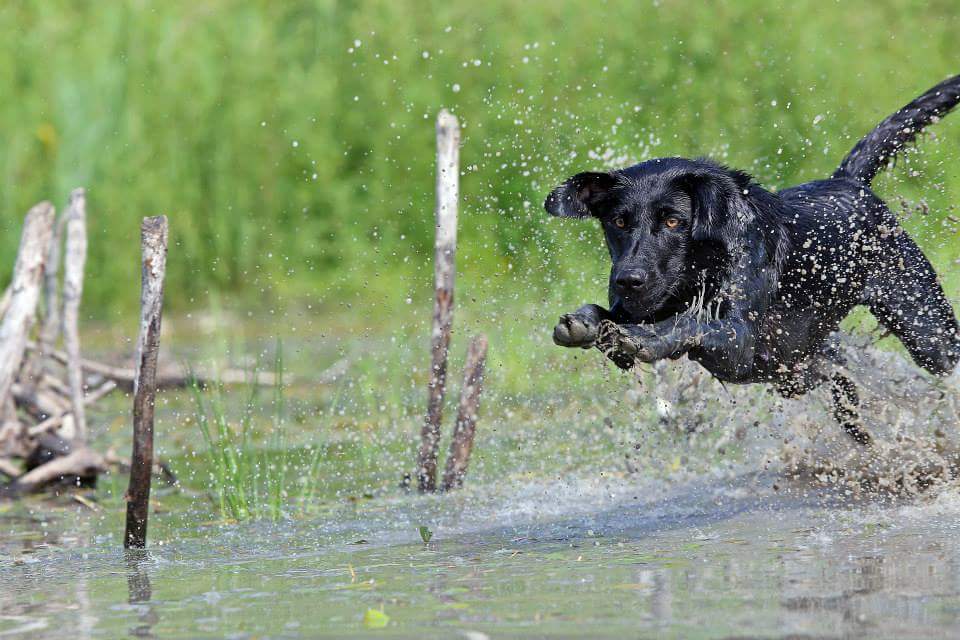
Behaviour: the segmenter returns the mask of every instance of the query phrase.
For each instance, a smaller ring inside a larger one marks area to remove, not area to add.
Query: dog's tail
[[[935,86],[884,120],[866,136],[859,141],[845,158],[833,175],[834,178],[852,178],[869,185],[878,172],[891,162],[904,147],[915,139],[920,131],[946,114],[960,102],[960,74],[946,80]]]

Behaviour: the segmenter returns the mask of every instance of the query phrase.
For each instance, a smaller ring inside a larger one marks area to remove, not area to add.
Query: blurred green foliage
[[[9,0],[0,6],[0,285],[8,280],[23,214],[34,201],[50,198],[62,206],[71,187],[88,186],[91,239],[85,310],[101,318],[137,305],[139,218],[165,212],[172,220],[168,301],[182,310],[215,304],[278,306],[305,303],[316,309],[348,304],[388,310],[428,300],[432,277],[433,118],[441,106],[460,116],[464,129],[460,271],[468,296],[531,301],[560,294],[572,304],[604,297],[604,251],[591,224],[548,220],[540,202],[553,184],[572,172],[663,155],[708,155],[752,172],[766,185],[785,185],[827,175],[855,140],[887,114],[960,67],[955,53],[960,17],[955,1],[737,2],[508,0],[427,2],[304,0],[115,0]],[[933,128],[937,137],[881,184],[885,196],[927,197],[937,219],[960,190],[960,115]],[[956,235],[930,223],[922,241],[942,270],[955,256]]]

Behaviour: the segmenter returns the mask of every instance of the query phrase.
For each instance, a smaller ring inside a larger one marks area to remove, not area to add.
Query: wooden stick
[[[442,490],[447,491],[462,486],[467,470],[473,444],[482,385],[488,344],[486,336],[481,334],[472,339],[468,349],[458,409],[458,414],[443,479]]]
[[[65,349],[68,357],[67,370],[67,379],[71,393],[71,400],[76,431],[75,444],[82,447],[87,439],[87,429],[83,398],[83,377],[80,362],[80,343],[78,327],[79,310],[81,299],[87,247],[85,200],[85,191],[79,187],[71,193],[68,211],[66,215],[66,240],[64,266],[63,309],[63,332]]]
[[[431,365],[428,392],[428,407],[421,433],[421,440],[417,461],[418,486],[421,492],[432,492],[436,489],[437,458],[445,390],[447,361],[453,317],[458,192],[459,184],[459,151],[460,131],[457,119],[444,109],[438,116],[436,127],[437,147],[435,266],[435,298],[431,344]]]
[[[27,336],[35,316],[44,261],[53,226],[54,210],[50,202],[43,202],[33,207],[26,216],[10,289],[11,295],[8,309],[0,324],[0,403],[7,402],[16,375],[20,367],[26,346]]]
[[[146,542],[148,511],[153,453],[154,407],[156,392],[156,377],[161,325],[161,318],[168,234],[168,225],[166,216],[144,218],[141,229],[142,262],[141,317],[136,359],[137,373],[134,386],[133,422],[133,446],[131,460],[130,482],[127,492],[127,507],[125,539],[125,548],[145,548]]]
[[[70,394],[69,388],[61,379],[50,373],[44,373],[41,377],[39,383],[40,384],[54,392],[63,398],[69,398]],[[29,342],[28,344],[28,351],[30,351]]]

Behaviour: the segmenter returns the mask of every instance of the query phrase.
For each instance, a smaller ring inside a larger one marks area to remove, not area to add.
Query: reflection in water
[[[129,634],[135,637],[150,638],[156,637],[152,630],[159,619],[151,603],[152,588],[148,570],[149,555],[146,549],[125,549],[124,553],[127,570],[127,576],[128,604],[136,608],[139,624],[129,629]]]

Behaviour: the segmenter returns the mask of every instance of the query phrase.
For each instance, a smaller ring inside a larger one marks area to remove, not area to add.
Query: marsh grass
[[[250,383],[238,420],[228,418],[226,392],[220,384],[212,390],[204,391],[195,383],[191,385],[197,424],[207,448],[210,487],[221,517],[238,521],[249,519],[268,518],[275,521],[285,516],[292,505],[289,483],[290,472],[295,463],[292,450],[288,447],[286,430],[287,426],[286,405],[284,395],[282,344],[278,340],[274,364],[275,383],[272,389],[272,417],[266,447],[257,446],[253,421],[261,402],[259,386]],[[312,479],[307,483],[301,483],[304,489],[303,495],[312,495],[316,483]],[[317,472],[316,456],[307,468],[310,475]],[[252,374],[256,373],[258,367],[254,367]]]
[[[585,223],[550,220],[539,206],[550,186],[573,172],[657,156],[706,154],[755,174],[763,184],[782,186],[827,176],[854,142],[881,118],[956,69],[956,41],[960,18],[953,1],[859,0],[833,4],[755,0],[717,3],[549,0],[435,3],[431,6],[384,0],[341,1],[65,2],[24,0],[0,5],[0,114],[0,227],[0,265],[12,264],[24,211],[41,198],[61,201],[79,183],[89,187],[91,239],[84,299],[90,313],[105,316],[134,304],[139,216],[161,210],[171,217],[168,303],[180,309],[197,309],[219,296],[238,306],[308,300],[324,312],[345,300],[377,306],[384,315],[430,299],[430,276],[421,269],[433,244],[433,117],[441,106],[452,109],[465,123],[458,287],[507,303],[515,290],[527,301],[559,288],[578,304],[604,295],[600,235]],[[956,149],[960,120],[955,114],[931,129],[913,163],[903,163],[882,184],[884,194],[930,199],[930,232],[922,244],[942,270],[955,252],[937,247],[949,239],[936,225],[960,189]]]

